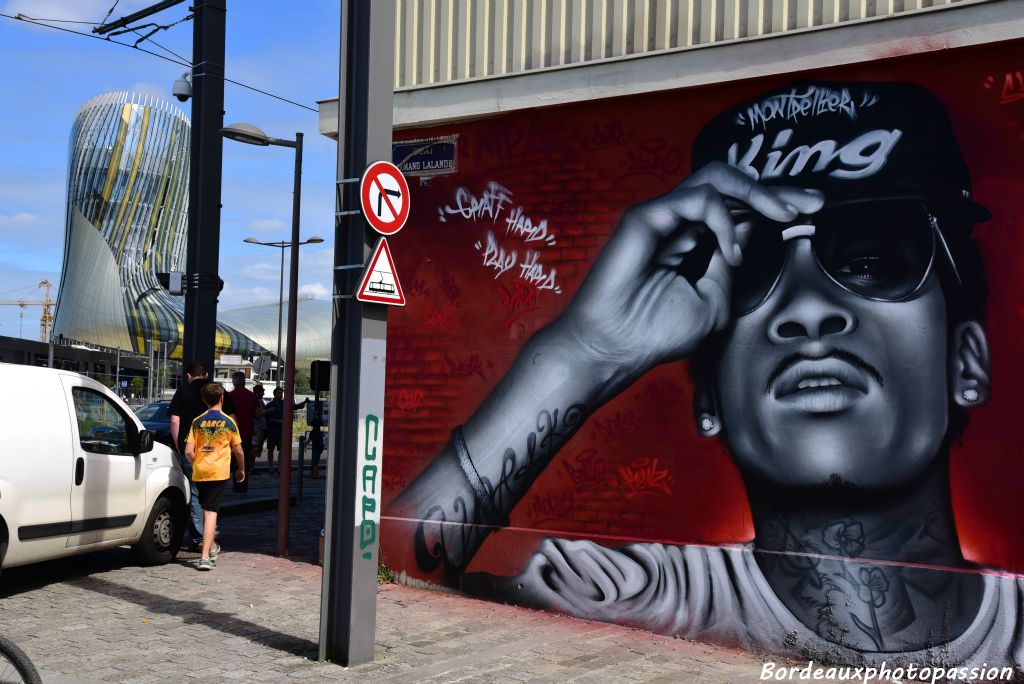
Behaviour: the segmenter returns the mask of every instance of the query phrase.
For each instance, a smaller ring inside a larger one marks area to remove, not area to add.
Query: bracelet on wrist
[[[461,424],[452,430],[452,443],[457,455],[460,466],[478,504],[482,511],[485,523],[505,526],[509,525],[509,520],[494,503],[471,459],[464,437]]]

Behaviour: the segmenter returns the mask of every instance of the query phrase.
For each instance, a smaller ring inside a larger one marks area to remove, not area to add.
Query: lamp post
[[[250,238],[246,242],[280,246],[282,250],[282,281],[281,286],[283,298],[283,251],[286,246],[290,247],[289,295],[285,374],[288,379],[284,386],[284,404],[282,434],[279,455],[281,469],[278,512],[278,552],[282,557],[287,555],[289,525],[291,468],[294,392],[295,350],[299,253],[299,245],[315,242],[322,242],[322,238],[311,238],[303,243],[299,238],[299,227],[303,133],[297,132],[294,140],[272,138],[256,126],[246,123],[236,123],[221,129],[222,136],[229,139],[259,146],[280,146],[295,149],[295,157],[293,201],[291,237],[290,241],[278,243],[261,243]],[[281,308],[279,304],[278,362],[280,365],[280,326]],[[280,368],[279,364],[278,387],[280,382]]]
[[[278,365],[275,386],[279,388],[281,375],[282,323],[283,304],[284,300],[283,293],[284,259],[285,249],[290,247],[292,243],[288,241],[275,241],[269,242],[261,241],[253,237],[246,237],[243,242],[251,244],[281,248],[280,284],[279,289],[279,305],[278,328],[276,357]],[[297,244],[300,245],[322,243],[324,238],[314,236]],[[294,293],[290,291],[290,300],[295,297]]]

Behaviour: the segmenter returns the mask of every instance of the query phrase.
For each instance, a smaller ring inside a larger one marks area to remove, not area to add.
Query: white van
[[[131,545],[136,560],[145,566],[170,562],[177,554],[183,536],[190,487],[172,450],[155,442],[130,409],[106,387],[84,376],[67,371],[0,363],[0,500],[0,569],[116,546]]]

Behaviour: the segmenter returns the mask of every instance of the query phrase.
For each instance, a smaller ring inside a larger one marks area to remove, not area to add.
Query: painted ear
[[[722,424],[717,407],[717,397],[712,389],[704,387],[698,387],[694,393],[693,410],[698,434],[703,437],[708,438],[718,435],[722,429]]]
[[[991,386],[990,363],[990,353],[987,337],[981,325],[973,320],[959,324],[955,329],[951,342],[949,374],[953,401],[959,406],[969,408],[983,404],[989,399]]]

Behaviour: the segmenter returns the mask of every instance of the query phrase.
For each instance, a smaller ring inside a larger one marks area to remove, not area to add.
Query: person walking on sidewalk
[[[281,450],[281,443],[284,415],[284,388],[276,387],[273,393],[273,399],[261,413],[267,420],[266,440],[268,453],[268,473],[279,472],[273,466],[275,448]],[[299,410],[308,404],[308,397],[305,401],[293,404],[292,410]]]
[[[192,421],[207,409],[200,396],[201,387],[213,381],[208,379],[204,365],[198,361],[191,361],[184,369],[186,383],[178,388],[173,397],[169,408],[171,436],[176,449],[179,462],[186,477],[192,480],[192,467],[185,457],[185,445]],[[203,518],[196,486],[192,482],[190,504],[190,521],[188,533],[191,550],[198,550],[202,540]],[[228,394],[224,399],[224,412],[229,415],[234,415],[235,409],[231,398]]]
[[[256,413],[261,403],[256,394],[245,387],[246,378],[244,372],[237,371],[232,374],[233,390],[228,394],[234,405],[236,422],[241,437],[243,450],[248,460],[252,443]],[[234,482],[233,491],[241,493],[248,492],[248,480]],[[252,471],[251,462],[246,460],[246,471]]]
[[[245,459],[240,433],[234,420],[223,412],[224,388],[220,383],[208,383],[201,388],[201,397],[208,410],[193,420],[186,442],[185,454],[193,469],[193,480],[203,512],[202,554],[197,566],[199,570],[207,571],[215,568],[215,562],[221,546],[214,541],[218,514],[230,475],[232,454],[236,460],[235,482],[245,481]]]
[[[257,403],[254,415],[253,436],[253,440],[247,463],[247,472],[251,473],[255,473],[255,461],[261,457],[266,438],[267,418],[263,415],[263,411],[269,402],[264,399],[265,390],[263,384],[256,384],[252,390],[257,399]]]

